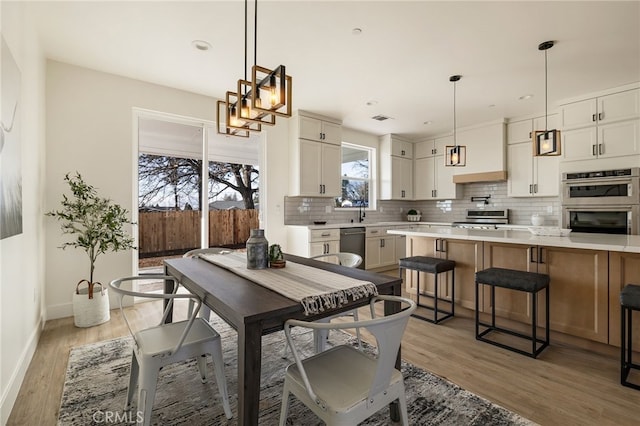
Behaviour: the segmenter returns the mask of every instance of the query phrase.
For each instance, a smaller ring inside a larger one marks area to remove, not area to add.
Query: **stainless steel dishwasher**
[[[357,267],[360,269],[364,269],[365,263],[365,237],[366,231],[365,227],[353,227],[349,228],[342,228],[340,232],[340,251],[343,252],[354,253],[360,255],[363,259],[362,263]]]

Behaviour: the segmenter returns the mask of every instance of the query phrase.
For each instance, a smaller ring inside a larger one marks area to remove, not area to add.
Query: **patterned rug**
[[[116,424],[123,425],[135,423],[135,414],[123,413],[128,379],[132,340],[128,337],[110,340],[73,348],[70,353],[59,414],[58,426]],[[404,361],[401,368],[404,376],[411,425],[532,425],[533,423],[507,410],[473,394],[448,381]],[[237,425],[236,417],[230,420],[225,419],[212,368],[209,364],[210,381],[202,385],[194,360],[165,367],[160,374],[151,423],[157,425]],[[259,421],[261,425],[278,425],[284,370],[293,357],[283,358],[284,334],[280,332],[263,337],[261,392]],[[213,314],[213,324],[222,337],[228,391],[231,397],[231,407],[235,416],[237,390],[236,375],[237,367],[236,332]],[[310,426],[323,424],[315,415],[293,397],[290,404],[288,424]],[[362,425],[391,425],[388,410],[381,410]],[[309,354],[312,349],[312,333],[299,333],[295,341]],[[345,333],[333,332],[330,337],[331,344],[354,343],[354,339]]]

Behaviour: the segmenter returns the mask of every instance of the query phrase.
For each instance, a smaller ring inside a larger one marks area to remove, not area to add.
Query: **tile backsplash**
[[[463,184],[463,196],[459,199],[440,201],[378,201],[377,211],[366,211],[364,223],[395,221],[406,221],[406,211],[413,208],[420,211],[422,215],[422,221],[437,222],[451,222],[464,220],[467,209],[479,209],[506,208],[510,209],[510,224],[531,225],[531,214],[536,213],[545,217],[545,225],[554,226],[559,226],[560,211],[561,207],[559,197],[547,197],[513,198],[507,197],[507,182],[488,182],[482,183]],[[308,225],[316,221],[323,220],[329,223],[341,223],[358,222],[358,209],[337,209],[333,207],[333,199],[327,198],[303,197],[285,197],[285,225]],[[472,202],[471,197],[486,197],[490,196],[487,206],[482,202]]]

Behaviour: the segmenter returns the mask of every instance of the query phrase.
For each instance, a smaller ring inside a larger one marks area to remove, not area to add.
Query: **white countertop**
[[[640,253],[640,235],[632,235],[593,234],[585,233],[572,233],[565,237],[547,236],[535,236],[527,230],[482,230],[440,227],[419,226],[415,229],[391,229],[386,232],[390,234],[403,235],[417,237],[447,238],[456,239],[508,243],[585,249]]]
[[[335,229],[342,228],[365,227],[395,226],[411,226],[434,227],[438,226],[443,227],[450,227],[452,223],[430,222],[420,222],[398,221],[390,221],[388,222],[365,222],[359,223],[355,222],[341,223],[329,223],[322,225],[286,225],[289,226],[301,226],[311,230],[316,229]]]

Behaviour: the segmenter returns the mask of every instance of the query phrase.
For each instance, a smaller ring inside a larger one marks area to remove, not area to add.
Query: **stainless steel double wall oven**
[[[640,225],[640,168],[632,168],[589,172],[563,173],[562,188],[562,226],[578,232],[620,234],[638,234]]]

